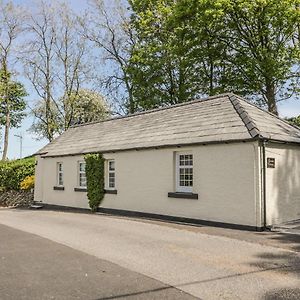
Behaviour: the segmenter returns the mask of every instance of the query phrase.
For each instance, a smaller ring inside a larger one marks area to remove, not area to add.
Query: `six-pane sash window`
[[[193,183],[193,155],[190,153],[177,153],[176,158],[176,168],[177,166],[176,175],[176,186],[177,192],[187,192],[192,193]]]
[[[86,163],[84,162],[79,162],[79,186],[82,187],[86,187],[87,180],[86,179]]]
[[[115,189],[115,161],[113,160],[108,160],[108,188],[111,189]]]
[[[63,186],[64,182],[63,184],[63,163],[59,162],[57,164],[57,185],[59,186]]]

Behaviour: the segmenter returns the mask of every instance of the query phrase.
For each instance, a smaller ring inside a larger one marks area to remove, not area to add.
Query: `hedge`
[[[101,153],[96,154],[89,154],[85,155],[86,168],[87,186],[87,196],[89,201],[89,205],[92,211],[97,211],[97,209],[104,197],[104,159]]]
[[[0,191],[16,190],[20,190],[20,184],[26,177],[34,175],[35,163],[35,158],[31,157],[32,158],[28,158],[10,161],[0,162]]]

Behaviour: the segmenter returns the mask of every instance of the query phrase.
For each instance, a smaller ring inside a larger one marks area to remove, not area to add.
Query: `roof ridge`
[[[229,99],[237,113],[245,125],[251,137],[254,138],[260,136],[260,132],[258,127],[255,122],[250,116],[249,114],[244,107],[243,107],[238,98],[235,94],[231,94],[230,96],[229,94]]]
[[[167,106],[139,112],[130,114],[123,116],[114,117],[99,121],[88,122],[86,123],[80,124],[76,124],[70,127],[70,128],[74,128],[82,126],[92,125],[94,124],[106,122],[120,119],[124,119],[142,115],[153,113],[159,111],[175,108],[192,104],[204,101],[207,101],[219,98],[225,97],[229,97],[233,93],[222,93],[224,94],[213,95],[215,96],[210,96],[185,102]]]
[[[300,131],[300,127],[297,126],[288,122],[288,121],[280,117],[279,116],[272,113],[267,110],[264,109],[242,97],[238,95],[235,95],[236,97],[250,105],[258,109],[263,112],[268,114],[277,119],[278,119],[288,125]]]

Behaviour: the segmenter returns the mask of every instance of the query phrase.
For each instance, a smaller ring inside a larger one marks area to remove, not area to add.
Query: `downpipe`
[[[267,226],[267,213],[266,194],[266,148],[267,142],[266,140],[262,140],[261,150],[262,152],[262,165],[261,169],[262,185],[262,198],[263,213],[262,211],[263,219],[263,230],[269,230],[269,228]]]

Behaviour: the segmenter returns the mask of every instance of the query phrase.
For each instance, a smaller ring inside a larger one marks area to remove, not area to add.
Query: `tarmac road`
[[[5,227],[1,226],[0,235],[0,256],[6,255],[9,262],[4,269],[1,261],[0,276],[10,274],[9,278],[17,284],[18,289],[23,285],[40,299],[50,299],[51,286],[61,283],[61,293],[51,299],[153,299],[191,299],[195,297],[199,299],[300,299],[300,257],[298,252],[241,240],[234,238],[210,235],[195,231],[185,230],[183,225],[180,229],[159,224],[109,216],[59,212],[42,210],[35,211],[1,209],[0,214],[0,224],[40,236],[29,236],[39,240],[22,242],[22,236],[26,237],[27,233],[21,234],[17,230],[20,241],[16,238],[10,239],[10,234],[5,232]],[[17,263],[17,253],[10,255],[9,249],[22,248],[22,253],[32,253],[27,258],[30,263],[14,276],[11,270],[22,264],[23,259]],[[36,272],[41,275],[32,277],[44,282],[47,294],[39,294],[30,278]],[[80,272],[81,268],[90,269],[92,280],[89,294],[84,284],[85,277]],[[10,297],[10,293],[15,293],[7,281],[0,279],[0,288],[6,292],[7,299],[23,299]],[[102,269],[108,270],[109,276],[104,279]],[[48,246],[34,246],[36,243],[52,243]],[[52,275],[47,276],[46,268],[50,268]],[[56,255],[60,250],[66,254]],[[119,278],[115,278],[117,273],[121,274]],[[11,245],[7,247],[7,239]],[[72,255],[80,257],[72,259]],[[66,280],[66,288],[62,286]],[[80,293],[86,293],[83,298]],[[35,264],[33,257],[38,260]]]

